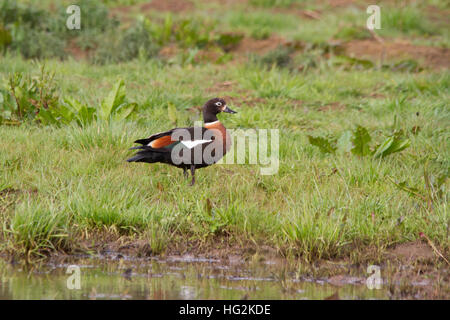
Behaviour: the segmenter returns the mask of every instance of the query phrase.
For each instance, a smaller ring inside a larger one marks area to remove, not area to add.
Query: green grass
[[[78,237],[101,230],[114,230],[113,234],[141,237],[152,242],[159,252],[176,239],[204,240],[226,235],[232,243],[246,241],[268,244],[308,258],[341,256],[348,254],[354,244],[386,246],[390,244],[417,239],[419,232],[424,232],[440,246],[448,249],[447,232],[448,219],[447,190],[431,211],[421,201],[400,190],[387,179],[406,181],[409,186],[423,189],[423,173],[425,160],[431,161],[433,175],[448,168],[448,132],[444,129],[450,117],[444,106],[448,103],[448,74],[423,73],[416,75],[378,71],[339,71],[331,77],[321,72],[301,76],[275,67],[265,71],[253,65],[229,69],[211,65],[199,66],[195,69],[136,62],[120,65],[94,67],[78,62],[51,62],[47,66],[56,71],[62,94],[69,93],[94,103],[104,96],[119,76],[127,85],[127,96],[140,103],[140,114],[134,121],[110,124],[95,123],[84,128],[69,126],[60,128],[23,125],[19,127],[1,126],[0,184],[19,191],[2,197],[0,207],[4,231],[3,236],[11,245],[36,250],[43,247],[76,247]],[[280,170],[275,176],[260,176],[255,165],[218,165],[198,171],[198,183],[191,188],[183,178],[181,170],[163,165],[128,164],[124,160],[132,153],[127,150],[135,139],[171,127],[166,110],[168,101],[173,101],[178,108],[180,125],[191,125],[200,115],[192,116],[185,108],[196,105],[209,98],[204,90],[214,83],[232,79],[238,83],[230,92],[236,97],[243,91],[250,96],[267,99],[255,106],[240,104],[237,115],[220,117],[228,128],[280,128]],[[409,132],[414,125],[422,127],[418,135],[409,134],[413,145],[401,153],[379,160],[358,157],[351,154],[325,155],[308,143],[307,134],[338,134],[354,128],[358,124],[365,125],[377,141],[394,126]],[[337,100],[348,106],[346,111],[319,111],[317,107]],[[10,70],[23,67],[24,60],[9,57]],[[374,91],[387,95],[384,99],[366,97]],[[293,107],[292,98],[304,101],[304,107]],[[151,86],[152,79],[158,79],[160,86]],[[207,201],[213,204],[212,211],[208,210]]]
[[[448,178],[438,191],[426,185],[429,177],[433,183],[449,171],[449,96],[450,76],[448,70],[424,70],[416,73],[373,66],[361,69],[349,62],[342,62],[334,57],[324,58],[322,45],[340,32],[345,41],[360,37],[352,28],[365,23],[366,13],[358,7],[339,8],[334,11],[323,11],[321,20],[307,20],[270,11],[273,5],[283,7],[291,2],[264,1],[248,14],[238,6],[216,19],[218,12],[211,13],[206,20],[217,21],[216,30],[243,32],[248,35],[263,29],[272,34],[298,40],[315,49],[289,60],[288,68],[273,66],[273,62],[285,61],[290,52],[275,52],[252,62],[236,61],[226,64],[164,62],[156,58],[141,57],[120,63],[99,65],[84,61],[50,59],[45,62],[47,70],[54,72],[58,97],[72,97],[92,107],[97,107],[120,78],[125,82],[127,100],[137,102],[137,110],[129,120],[111,123],[96,121],[88,125],[43,126],[28,120],[19,126],[0,125],[0,252],[29,256],[60,250],[68,252],[84,251],[97,242],[117,241],[124,237],[148,241],[153,252],[161,253],[177,244],[213,243],[223,238],[231,245],[269,245],[283,253],[303,257],[308,260],[354,256],[355,249],[377,248],[381,250],[396,243],[415,241],[423,231],[443,252],[448,253]],[[236,115],[219,115],[227,128],[272,128],[280,130],[280,169],[274,176],[261,176],[256,165],[218,165],[197,171],[197,184],[190,188],[179,169],[160,164],[149,165],[124,162],[133,153],[128,150],[136,139],[174,127],[167,106],[172,103],[177,109],[177,126],[188,126],[201,119],[200,113],[189,110],[215,96],[233,96]],[[410,148],[384,158],[360,157],[349,152],[324,153],[308,142],[308,136],[336,138],[360,125],[368,129],[374,144],[380,143],[395,130],[402,130],[411,141]],[[382,24],[385,37],[413,37],[426,42],[430,33],[445,42],[449,37],[441,28],[429,29],[416,6],[407,11],[392,10]],[[0,65],[0,86],[5,89],[9,73],[20,72],[34,76],[39,75],[39,66],[13,52],[6,52]],[[393,184],[392,180],[431,198],[432,205]],[[212,93],[210,87],[229,80],[233,83],[222,92]],[[205,12],[188,12],[187,18],[203,19]],[[300,61],[309,67],[305,72],[297,71],[294,65]],[[340,108],[323,108],[338,103]]]
[[[390,8],[383,13],[383,27],[385,33],[405,33],[409,35],[431,35],[438,32],[437,28],[427,18],[420,7],[415,6],[405,7],[400,8]]]

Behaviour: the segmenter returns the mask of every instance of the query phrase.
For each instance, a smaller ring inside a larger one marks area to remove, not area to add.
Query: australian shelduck
[[[136,140],[135,142],[142,145],[131,148],[140,150],[131,158],[126,161],[131,162],[139,162],[154,163],[159,162],[169,164],[183,169],[186,179],[188,175],[187,170],[190,170],[192,178],[190,185],[194,185],[195,181],[195,169],[205,167],[215,163],[221,159],[231,147],[231,139],[229,134],[223,124],[218,120],[217,116],[220,112],[224,112],[233,114],[237,113],[228,107],[223,99],[215,98],[206,102],[202,109],[204,123],[203,127],[174,128],[168,131],[154,134],[145,139]]]

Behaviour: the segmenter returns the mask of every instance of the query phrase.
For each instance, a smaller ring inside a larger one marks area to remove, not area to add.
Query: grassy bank
[[[300,256],[308,261],[349,257],[357,261],[365,250],[378,253],[397,244],[419,240],[423,232],[444,256],[449,254],[448,176],[449,172],[449,100],[450,74],[444,64],[448,35],[445,27],[422,18],[418,4],[401,13],[391,11],[381,35],[388,44],[398,37],[423,45],[440,43],[416,59],[390,56],[389,46],[385,59],[353,57],[345,44],[337,46],[330,39],[369,41],[372,36],[355,27],[366,20],[365,9],[358,5],[336,9],[332,6],[309,3],[294,9],[268,1],[253,1],[255,11],[248,17],[242,5],[232,6],[205,41],[202,28],[180,28],[179,12],[173,13],[174,28],[149,57],[134,49],[119,58],[112,53],[100,62],[98,53],[86,48],[85,55],[63,55],[63,60],[56,59],[51,52],[39,58],[53,57],[45,61],[46,70],[54,73],[55,95],[58,101],[71,97],[95,111],[120,78],[124,81],[127,101],[136,103],[133,114],[119,121],[105,121],[93,115],[88,122],[46,123],[35,115],[32,103],[28,118],[20,119],[11,110],[0,113],[5,121],[0,126],[0,252],[23,257],[39,256],[58,251],[69,253],[94,251],[99,244],[127,240],[147,244],[149,253],[160,254],[178,245],[197,247],[203,245],[204,252],[214,249],[214,244],[225,242],[231,246],[271,247],[286,255]],[[217,165],[198,171],[196,185],[190,188],[179,169],[162,165],[129,164],[125,162],[135,139],[178,126],[188,126],[201,119],[198,107],[214,96],[224,97],[238,114],[220,118],[227,128],[271,128],[280,130],[280,168],[275,175],[261,176],[256,165]],[[0,82],[5,102],[9,89],[8,79],[15,71],[39,79],[40,65],[23,58],[12,45],[0,59]],[[352,151],[357,143],[352,135],[360,125],[371,136],[370,149],[376,149],[388,139],[397,135],[409,143],[406,149],[381,157]],[[196,1],[194,7],[182,12],[190,18],[212,20],[214,13],[205,18],[201,10],[217,10],[220,4]],[[127,10],[109,5],[127,24],[140,7],[138,1]],[[242,37],[240,44],[226,42],[222,35],[232,31]],[[280,45],[263,52],[255,46],[278,40]],[[301,29],[296,24],[301,14],[311,15],[311,9],[316,17],[301,20]],[[64,45],[81,39],[61,38]],[[313,146],[311,138],[323,138]],[[101,42],[95,46],[101,54]],[[147,16],[158,14],[150,9]]]
[[[425,188],[424,169],[427,162],[427,175],[435,180],[448,170],[448,133],[445,128],[448,123],[448,75],[425,73],[415,75],[376,71],[359,72],[337,71],[332,75],[317,73],[299,76],[275,68],[267,72],[250,65],[230,69],[208,65],[195,68],[174,66],[160,67],[152,63],[134,63],[104,67],[93,67],[80,62],[53,62],[48,65],[56,73],[62,92],[70,93],[94,105],[103,97],[119,77],[125,79],[128,95],[139,104],[140,111],[133,120],[110,124],[99,121],[83,127],[68,125],[61,128],[28,124],[1,127],[1,189],[2,249],[20,252],[77,248],[79,240],[106,229],[116,237],[128,235],[147,240],[155,252],[162,252],[171,241],[199,241],[226,235],[229,241],[263,243],[307,257],[335,257],[349,254],[355,245],[389,246],[395,243],[416,240],[422,231],[444,250],[448,250],[448,221],[447,194]],[[275,176],[260,176],[258,167],[253,165],[219,165],[199,171],[198,183],[190,188],[178,169],[161,165],[130,165],[124,161],[130,154],[129,148],[135,139],[172,126],[167,111],[167,100],[177,105],[180,125],[188,125],[200,118],[199,113],[185,110],[208,98],[207,88],[230,79],[236,83],[220,94],[235,97],[239,112],[235,117],[221,117],[228,128],[280,128],[280,168]],[[411,140],[411,146],[400,153],[381,159],[362,157],[346,152],[325,154],[308,142],[307,135],[337,136],[361,124],[379,141],[395,127],[404,131]],[[395,185],[391,180],[404,183],[425,197],[428,192],[436,192],[432,205]],[[11,69],[29,66],[23,60],[10,58],[7,64]],[[338,100],[342,108],[320,108]],[[255,106],[251,102],[253,97],[262,97]],[[260,80],[257,88],[253,85],[255,77]],[[421,127],[414,135],[413,127]]]

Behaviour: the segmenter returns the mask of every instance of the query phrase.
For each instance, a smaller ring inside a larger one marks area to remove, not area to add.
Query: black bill
[[[233,114],[237,113],[237,112],[231,109],[227,106],[224,107],[226,108],[222,111],[224,112]]]

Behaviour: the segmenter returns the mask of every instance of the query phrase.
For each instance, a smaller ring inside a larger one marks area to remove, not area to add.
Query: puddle
[[[69,262],[44,264],[37,269],[19,267],[0,260],[0,299],[276,299],[324,299],[333,295],[337,292],[340,299],[388,299],[387,289],[369,290],[361,277],[341,282],[339,286],[333,285],[333,281],[296,276],[294,272],[280,272],[280,266],[262,263],[257,265],[239,264],[225,265],[218,260],[198,259],[191,258],[141,259],[103,257],[99,258],[71,258]],[[67,280],[73,275],[65,273],[70,265],[78,265],[80,272],[80,289],[68,289]]]

